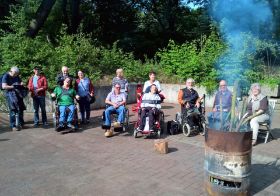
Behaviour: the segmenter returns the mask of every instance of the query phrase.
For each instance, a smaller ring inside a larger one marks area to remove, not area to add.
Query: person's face
[[[226,91],[227,87],[227,86],[226,82],[222,81],[221,81],[219,85],[220,90],[222,91]]]
[[[68,75],[68,70],[69,72],[68,68],[63,68],[62,71],[63,75]]]
[[[120,85],[116,85],[115,88],[115,93],[119,94],[120,92],[121,86]]]
[[[186,85],[188,88],[192,88],[194,86],[194,82],[190,81],[188,81],[187,80]]]
[[[156,76],[154,75],[156,74],[150,74],[149,76],[151,81],[155,81]]]
[[[117,77],[123,77],[123,72],[122,71],[118,71],[117,73]]]
[[[35,69],[33,70],[35,75],[39,75],[40,71],[37,69]]]
[[[84,73],[81,71],[78,72],[78,77],[80,78],[84,78]]]
[[[157,90],[156,86],[152,85],[151,88],[151,90],[150,90],[152,94],[155,94]]]
[[[70,85],[71,80],[68,78],[67,77],[64,81],[64,86],[69,87]]]
[[[15,77],[19,75],[20,74],[14,71],[10,71],[12,77]]]
[[[260,93],[260,89],[258,87],[254,87],[252,90],[252,94],[255,96],[259,95]]]

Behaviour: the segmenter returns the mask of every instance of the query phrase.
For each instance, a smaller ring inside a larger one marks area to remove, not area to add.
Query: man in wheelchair
[[[104,116],[105,118],[105,122],[103,127],[105,127],[106,131],[107,132],[111,131],[109,130],[111,126],[111,114],[113,113],[117,113],[118,117],[117,121],[115,126],[118,127],[122,126],[123,122],[124,124],[125,113],[126,107],[125,109],[126,99],[126,94],[123,92],[121,92],[121,85],[118,83],[116,83],[112,92],[109,93],[106,98],[105,103],[109,105],[110,106],[106,108]]]
[[[138,131],[142,132],[144,129],[146,120],[145,120],[148,115],[149,119],[149,131],[151,132],[155,131],[154,122],[159,119],[157,119],[159,115],[161,106],[161,98],[158,93],[158,90],[155,84],[152,84],[150,88],[150,92],[144,94],[142,98],[141,107],[139,111],[141,113],[140,116],[140,124],[138,130]]]
[[[68,77],[64,79],[63,86],[57,86],[54,90],[54,91],[51,95],[52,99],[57,100],[58,109],[59,115],[58,125],[56,129],[58,131],[60,131],[64,129],[64,128],[73,129],[75,128],[72,122],[73,122],[76,107],[74,101],[75,97],[78,101],[79,97],[74,89],[70,87],[71,80],[72,79]]]
[[[190,131],[191,128],[192,130],[195,126],[199,126],[201,129],[202,127],[202,117],[200,104],[201,100],[196,90],[193,89],[195,81],[191,78],[188,78],[186,82],[186,88],[180,89],[179,93],[178,94],[178,102],[181,106],[181,112],[183,129],[183,133],[189,137]],[[185,125],[188,127],[184,128],[184,126]],[[187,131],[184,129],[188,129]]]
[[[208,116],[209,127],[216,130],[220,130],[225,122],[228,115],[230,111],[232,103],[232,95],[231,91],[228,90],[226,81],[225,80],[221,80],[219,84],[219,89],[215,96],[212,112],[209,113]]]

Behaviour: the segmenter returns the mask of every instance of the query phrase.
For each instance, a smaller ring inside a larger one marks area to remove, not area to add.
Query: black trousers
[[[157,113],[158,115],[159,110],[156,108],[148,107],[144,107],[146,108],[142,108],[141,114],[140,119],[141,117],[140,125],[139,129],[142,130],[143,130],[145,126],[146,118],[148,115],[149,119],[149,126],[150,130],[153,130],[154,128],[154,124]]]

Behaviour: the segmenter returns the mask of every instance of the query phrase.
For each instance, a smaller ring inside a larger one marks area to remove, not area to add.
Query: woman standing
[[[92,83],[90,79],[86,77],[85,76],[83,71],[79,70],[78,73],[78,79],[76,79],[75,84],[75,89],[77,93],[80,97],[79,103],[80,111],[82,122],[84,125],[85,123],[87,124],[89,123],[90,115],[90,100],[89,98],[94,96],[94,88]]]

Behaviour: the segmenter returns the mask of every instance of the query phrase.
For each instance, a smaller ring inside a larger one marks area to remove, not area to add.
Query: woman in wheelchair
[[[114,87],[114,90],[108,94],[106,100],[104,102],[110,106],[106,108],[105,113],[105,123],[104,123],[106,130],[106,132],[110,130],[108,130],[111,126],[111,114],[113,113],[117,113],[118,117],[117,123],[119,127],[120,126],[123,124],[125,115],[125,114],[126,94],[120,91],[121,89],[121,85],[118,83],[116,83]]]
[[[75,97],[78,101],[79,97],[74,89],[70,87],[71,80],[72,79],[68,77],[64,79],[63,86],[57,86],[54,90],[54,91],[51,95],[52,98],[57,100],[58,107],[59,113],[59,123],[57,128],[55,128],[59,131],[65,128],[68,128],[73,129],[75,125],[72,125],[73,117],[74,119],[75,105],[74,101]]]
[[[155,130],[154,123],[159,113],[159,109],[161,108],[161,98],[158,93],[158,90],[155,84],[152,84],[150,90],[150,92],[144,94],[142,98],[141,106],[140,111],[141,111],[140,124],[138,131],[142,132],[145,126],[145,121],[147,115],[149,118],[149,126],[150,132],[153,132]]]

